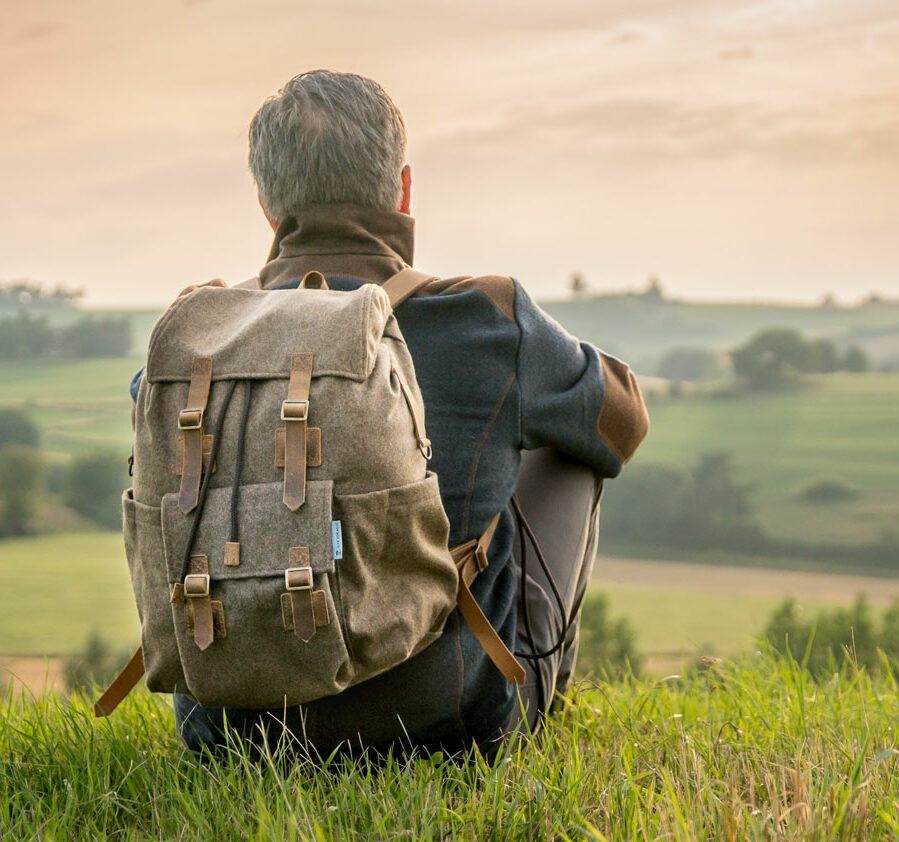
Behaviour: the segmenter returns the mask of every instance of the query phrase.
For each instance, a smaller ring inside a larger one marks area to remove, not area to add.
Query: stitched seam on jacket
[[[456,655],[458,659],[459,668],[457,672],[458,677],[456,701],[456,723],[463,740],[467,743],[471,741],[470,735],[463,718],[462,713],[462,701],[464,693],[465,680],[464,682],[465,667],[461,643],[461,616],[457,609],[455,612],[455,643]]]
[[[512,386],[516,379],[516,373],[512,373],[507,381],[482,434],[473,460],[465,506],[462,525],[462,538],[468,534],[471,504],[481,455],[484,449],[501,412]]]

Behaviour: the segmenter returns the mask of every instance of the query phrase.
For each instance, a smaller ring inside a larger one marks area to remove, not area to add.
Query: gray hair
[[[355,74],[316,70],[298,75],[264,103],[252,120],[249,131],[249,166],[263,203],[271,216],[279,219],[314,204],[349,203],[397,211],[401,198],[401,173],[405,158],[406,136],[402,115],[380,85],[372,80]]]

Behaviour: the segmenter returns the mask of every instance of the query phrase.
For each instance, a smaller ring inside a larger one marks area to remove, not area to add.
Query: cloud
[[[899,162],[899,119],[891,108],[893,97],[865,97],[815,108],[772,107],[760,102],[699,105],[671,98],[631,97],[603,99],[570,107],[521,109],[496,116],[491,124],[450,133],[436,141],[438,145],[451,144],[459,155],[469,150],[476,157],[508,155],[512,137],[517,145],[540,157],[550,148],[554,155],[581,156],[603,155],[645,159],[647,165],[748,156],[790,165],[859,162]]]

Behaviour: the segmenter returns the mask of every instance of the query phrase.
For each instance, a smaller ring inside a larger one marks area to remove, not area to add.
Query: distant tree
[[[869,370],[870,364],[867,354],[858,345],[852,345],[846,352],[842,362],[842,367],[845,371],[859,373],[864,372]]]
[[[723,368],[720,354],[712,349],[697,347],[682,347],[673,349],[665,354],[659,362],[657,370],[658,376],[671,380],[695,382],[713,380],[723,375]]]
[[[787,328],[770,328],[760,332],[730,353],[735,372],[750,388],[759,390],[779,387],[794,380],[797,373],[819,370],[826,362],[827,352],[816,343],[806,342],[798,330]]]
[[[817,339],[806,343],[805,360],[797,360],[797,370],[804,373],[831,373],[838,370],[841,363],[837,349],[832,341],[825,339]]]
[[[118,529],[121,525],[121,511],[120,498],[126,479],[122,460],[116,453],[99,451],[76,457],[65,470],[63,496],[66,504],[79,513],[110,529]]]
[[[39,440],[39,430],[36,424],[30,419],[26,413],[20,410],[8,409],[0,409],[0,447],[9,444],[18,444],[33,448],[38,446]]]
[[[0,319],[0,359],[19,359],[46,356],[55,350],[55,333],[44,316],[33,317],[26,311],[20,311],[14,315]]]
[[[846,501],[858,497],[858,491],[841,480],[823,479],[812,483],[801,492],[801,497],[805,500],[815,503],[830,503]]]
[[[24,535],[29,533],[38,502],[38,494],[41,482],[42,466],[40,455],[37,450],[21,444],[11,443],[0,447],[0,537],[8,537]]]
[[[89,636],[81,653],[69,656],[63,663],[63,676],[68,691],[89,690],[92,686],[108,684],[126,663],[129,656],[127,652],[114,652],[106,640],[94,630]]]
[[[752,518],[753,510],[750,494],[751,486],[738,484],[733,478],[730,453],[702,453],[692,471],[691,482],[682,496],[679,516],[675,524],[675,531],[680,533],[685,546],[713,548],[731,546],[746,550],[760,548],[764,543],[764,534]]]
[[[664,294],[660,279],[657,275],[654,274],[649,276],[647,288],[642,294],[643,298],[649,300],[660,301],[664,300]]]
[[[78,358],[95,357],[118,357],[127,355],[131,345],[131,323],[128,315],[120,316],[87,316],[77,321],[63,330],[61,338],[61,346],[64,353]]]
[[[783,654],[789,653],[797,662],[806,663],[812,674],[820,678],[830,674],[848,653],[857,665],[875,669],[879,663],[878,647],[895,651],[899,640],[896,636],[899,631],[899,607],[896,603],[885,613],[883,625],[878,629],[865,596],[860,594],[851,607],[820,612],[812,621],[801,618],[795,600],[791,598],[785,600],[770,617],[762,635],[775,650]]]
[[[629,671],[637,673],[640,667],[641,658],[637,651],[635,630],[626,618],[612,619],[607,595],[600,593],[587,595],[582,606],[578,648],[577,671],[579,675],[615,677]]]
[[[589,288],[582,273],[578,272],[573,272],[570,278],[569,287],[572,294],[575,298],[584,297],[587,293]]]
[[[69,288],[62,285],[57,285],[51,289],[47,289],[40,283],[27,279],[19,279],[0,283],[0,305],[26,306],[31,305],[57,305],[67,306],[84,295],[84,290]]]

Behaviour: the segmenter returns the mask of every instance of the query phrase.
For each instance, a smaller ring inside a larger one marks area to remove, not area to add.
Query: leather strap
[[[192,555],[191,560],[191,571],[185,578],[183,585],[183,592],[185,600],[189,603],[193,619],[194,639],[197,646],[201,651],[205,651],[214,641],[214,622],[211,596],[208,557],[204,555]]]
[[[283,503],[292,511],[296,511],[305,501],[306,469],[306,433],[309,408],[309,399],[313,367],[313,353],[302,353],[293,355],[287,398],[282,404],[281,416],[285,423],[285,450]]]
[[[179,509],[186,514],[197,506],[203,468],[204,419],[212,380],[213,361],[211,357],[193,357],[191,367],[191,376],[186,407],[179,413],[178,424],[183,436],[183,461],[179,501]]]
[[[414,400],[410,388],[402,373],[398,368],[394,367],[392,371],[396,377],[412,417],[415,434],[419,449],[425,458],[431,459],[431,443],[426,434],[423,402]]]
[[[309,547],[289,547],[289,567],[285,572],[285,583],[290,600],[294,634],[305,643],[308,643],[316,633],[316,628],[313,598],[313,576],[310,564]]]
[[[94,706],[94,713],[96,717],[102,717],[109,716],[139,682],[145,671],[143,658],[142,647],[139,647],[126,665],[96,702]]]
[[[410,267],[406,267],[388,279],[381,286],[388,296],[392,308],[395,308],[437,277],[415,270]]]
[[[521,684],[525,681],[525,670],[501,639],[481,609],[470,590],[470,585],[479,572],[487,568],[487,552],[500,518],[499,512],[492,520],[483,534],[477,539],[473,539],[452,549],[451,553],[459,572],[459,584],[457,596],[457,607],[471,628],[476,638],[490,659],[510,683]]]

